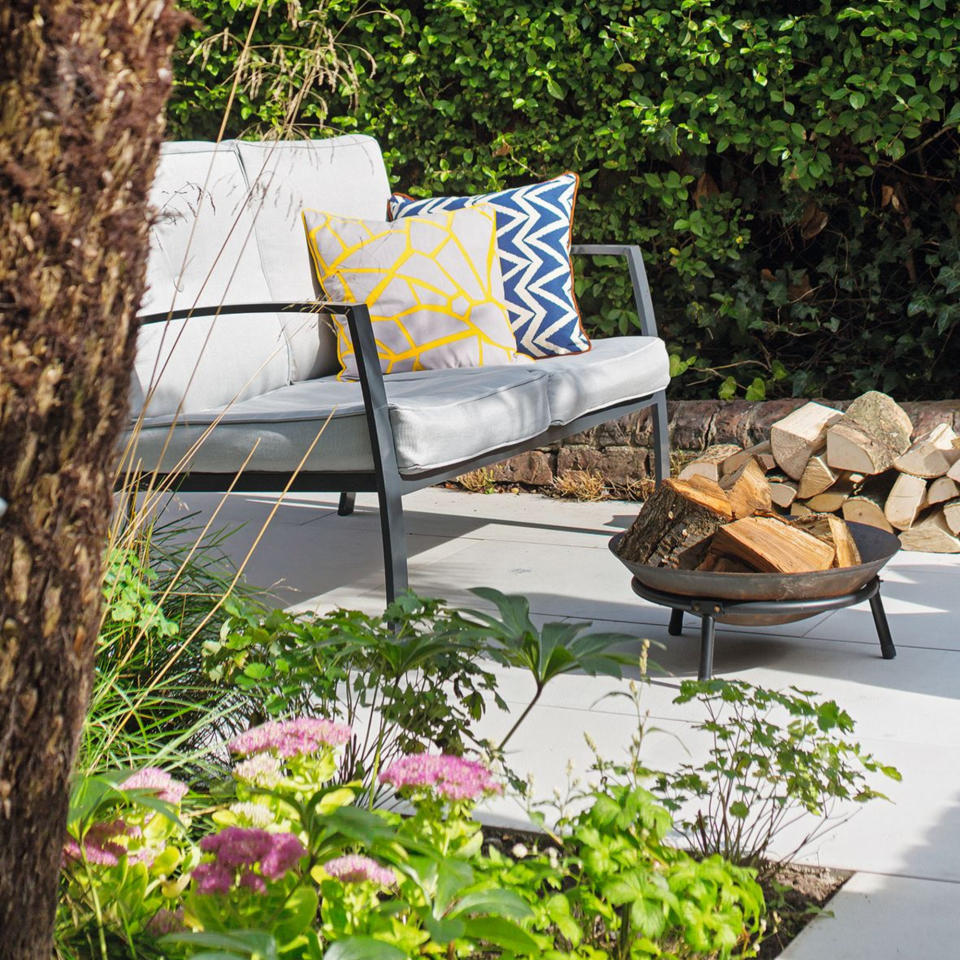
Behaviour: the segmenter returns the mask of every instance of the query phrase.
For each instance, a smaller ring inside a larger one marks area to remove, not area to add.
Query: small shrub
[[[676,827],[690,847],[703,856],[719,854],[735,863],[756,866],[766,875],[775,871],[777,864],[768,862],[774,842],[784,829],[808,813],[815,823],[783,861],[824,832],[839,802],[863,803],[884,796],[869,785],[865,774],[873,773],[898,781],[901,775],[895,768],[881,763],[845,737],[854,731],[854,721],[832,701],[816,701],[813,694],[793,687],[787,692],[768,690],[739,681],[708,680],[683,682],[677,705],[696,701],[704,706],[708,718],[693,725],[711,736],[709,759],[701,765],[684,764],[674,773],[657,775],[656,789],[671,809],[683,811]]]

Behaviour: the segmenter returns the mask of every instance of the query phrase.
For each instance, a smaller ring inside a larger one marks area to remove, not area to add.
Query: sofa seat
[[[537,369],[546,373],[551,425],[567,424],[586,414],[663,390],[670,383],[669,359],[664,342],[656,337],[631,336],[594,339],[590,351],[579,354],[545,358],[537,361]]]
[[[253,449],[246,471],[293,472],[316,437],[322,434],[301,470],[331,472],[371,471],[373,464],[360,383],[325,377],[294,383],[232,405],[225,411],[213,409],[183,413],[176,420],[170,415],[144,419],[137,446],[137,458],[150,467],[160,464],[160,472],[234,473]],[[533,364],[401,373],[384,378],[399,471],[403,475],[416,475],[440,469],[539,436],[551,426],[546,373]],[[196,445],[185,467],[187,452]]]

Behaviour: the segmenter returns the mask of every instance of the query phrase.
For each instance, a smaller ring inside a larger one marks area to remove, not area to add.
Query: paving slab
[[[954,883],[915,878],[860,873],[853,876],[828,904],[827,910],[834,915],[818,917],[781,954],[782,960],[905,960],[945,960],[960,954],[960,912],[956,909],[960,898],[960,887]]]

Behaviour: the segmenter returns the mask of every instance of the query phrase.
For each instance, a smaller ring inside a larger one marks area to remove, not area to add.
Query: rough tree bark
[[[101,564],[109,517],[115,444],[124,422],[135,335],[134,314],[143,292],[149,214],[146,202],[162,131],[162,110],[170,89],[169,55],[182,18],[170,0],[3,0],[0,4],[0,495],[10,505],[0,521],[0,959],[49,958],[70,773],[90,688],[93,646],[99,618]]]

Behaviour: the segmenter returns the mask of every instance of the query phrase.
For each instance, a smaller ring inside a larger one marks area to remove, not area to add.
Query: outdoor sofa
[[[378,142],[366,136],[343,136],[320,141],[165,143],[151,199],[156,211],[131,395],[138,466],[186,491],[340,491],[340,514],[350,514],[358,490],[378,493],[388,601],[408,586],[403,495],[651,406],[657,479],[669,470],[665,391],[669,378],[668,356],[658,334],[639,248],[621,244],[573,246],[573,254],[622,256],[630,273],[643,335],[594,339],[590,351],[518,364],[381,374],[374,333],[366,305],[318,304],[301,216],[304,206],[359,218],[384,220],[390,189]],[[358,380],[340,380],[332,313],[347,321],[357,356]]]

